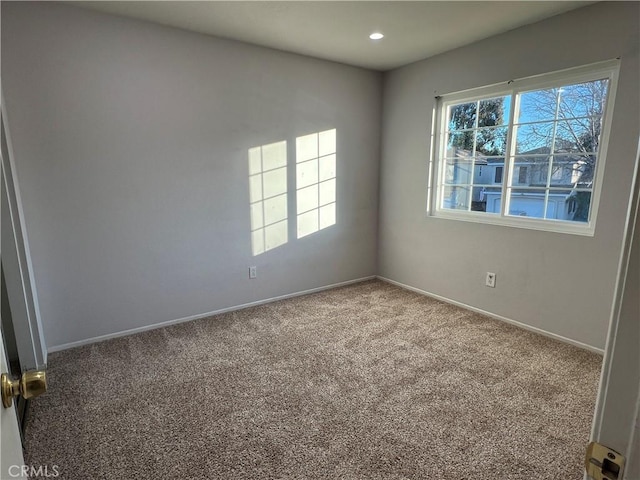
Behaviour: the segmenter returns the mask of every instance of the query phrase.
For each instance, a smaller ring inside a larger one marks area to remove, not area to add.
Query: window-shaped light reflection
[[[297,229],[297,238],[301,238],[333,225],[336,223],[336,130],[333,129],[296,138],[296,181]]]
[[[282,245],[288,242],[287,211],[287,141],[278,142],[249,149],[249,173],[252,252],[254,256],[258,255]]]

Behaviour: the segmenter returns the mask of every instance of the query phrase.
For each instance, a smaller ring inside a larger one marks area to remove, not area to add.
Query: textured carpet
[[[376,280],[95,344],[49,355],[50,392],[35,401],[27,427],[27,463],[34,465],[57,465],[63,479],[402,479],[503,480],[582,479],[582,460],[593,413],[601,360],[599,356]]]

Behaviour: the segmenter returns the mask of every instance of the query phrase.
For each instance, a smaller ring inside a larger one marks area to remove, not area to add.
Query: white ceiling
[[[580,1],[354,1],[99,1],[68,2],[95,10],[142,19],[166,25],[362,67],[384,71],[453,49],[593,2]],[[382,40],[372,41],[367,36],[374,31],[380,31],[386,35]]]

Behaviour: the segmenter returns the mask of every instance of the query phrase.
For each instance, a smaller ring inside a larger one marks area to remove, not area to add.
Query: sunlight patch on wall
[[[333,225],[336,224],[336,130],[333,129],[296,138],[296,181],[297,229],[297,238],[301,238]]]
[[[287,213],[287,141],[282,141],[270,144],[252,148],[248,150],[249,168],[251,234],[252,253],[255,256],[287,243],[288,239]]]

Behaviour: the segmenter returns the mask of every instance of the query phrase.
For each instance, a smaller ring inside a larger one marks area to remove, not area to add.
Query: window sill
[[[434,218],[502,226],[558,233],[594,237],[594,226],[588,222],[583,223],[558,220],[544,220],[533,218],[509,216],[504,216],[497,214],[466,212],[442,210],[437,210],[427,216]]]

